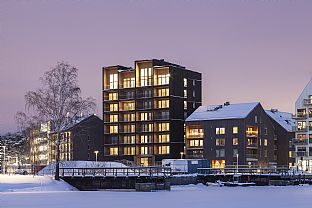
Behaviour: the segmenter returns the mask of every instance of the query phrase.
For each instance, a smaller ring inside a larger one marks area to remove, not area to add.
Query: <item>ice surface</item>
[[[32,192],[53,191],[65,191],[76,190],[76,189],[65,182],[63,181],[56,181],[51,178],[52,177],[47,176],[43,176],[23,175],[0,175],[0,193],[3,192]],[[0,201],[0,208],[1,206],[1,199]]]
[[[291,208],[295,207],[306,208],[311,208],[312,186],[265,187],[209,187],[202,185],[190,185],[186,186],[174,186],[171,191],[163,191],[147,193],[141,192],[129,192],[105,191],[87,192],[71,191],[47,192],[39,193],[35,192],[31,193],[0,193],[0,207],[11,208],[61,208],[65,207],[80,208],[104,207],[123,208],[145,207],[152,208],[214,208],[276,208],[280,207],[285,208]]]

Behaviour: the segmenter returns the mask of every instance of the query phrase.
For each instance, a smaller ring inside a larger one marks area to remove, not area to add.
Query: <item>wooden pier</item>
[[[60,168],[60,177],[65,181],[80,190],[90,190],[113,189],[135,189],[138,191],[168,190],[170,190],[170,185],[169,178],[172,174],[170,168],[164,167],[113,167],[109,168]]]

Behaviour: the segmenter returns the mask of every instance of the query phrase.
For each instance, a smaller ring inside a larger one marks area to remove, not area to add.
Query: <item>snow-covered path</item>
[[[0,193],[0,207],[7,208],[61,208],[65,207],[82,208],[100,207],[129,208],[136,207],[159,208],[194,208],[198,207],[221,208],[271,208],[275,207],[292,208],[296,207],[305,208],[312,208],[312,186],[305,186],[301,187],[297,186],[279,187],[208,187],[201,185],[191,185],[189,186],[177,186],[172,188],[172,191],[164,191],[147,193],[135,192],[122,192],[104,191],[88,192],[70,191],[64,192],[64,191],[21,193],[14,192]]]

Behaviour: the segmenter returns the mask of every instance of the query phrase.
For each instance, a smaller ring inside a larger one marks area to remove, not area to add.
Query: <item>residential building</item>
[[[281,167],[281,166],[290,168],[294,166],[295,166],[295,148],[294,143],[296,143],[296,140],[294,140],[295,136],[294,128],[295,126],[295,121],[293,118],[291,113],[285,112],[281,112],[276,109],[272,109],[270,110],[266,110],[266,112],[270,118],[272,122],[274,129],[274,160],[276,161],[277,165]]]
[[[44,166],[48,164],[49,164],[49,144],[51,127],[50,122],[48,122],[36,126],[30,130],[29,134],[29,142],[30,152],[29,159],[31,164],[33,165],[40,166]]]
[[[305,171],[312,172],[312,78],[302,92],[298,98],[295,104],[296,114],[294,118],[296,121],[296,126],[295,130],[296,132],[294,141],[295,145],[296,153],[296,164],[298,168]]]
[[[259,167],[268,167],[277,164],[274,160],[274,129],[271,121],[259,102],[232,104],[227,102],[222,105],[201,106],[186,119],[186,157],[190,159],[197,158],[210,159],[212,168],[217,168],[228,167],[237,165],[251,167],[255,166]]]
[[[117,65],[103,68],[103,109],[104,131],[104,143],[105,160],[124,160],[131,161],[138,165],[154,165],[163,159],[170,158],[180,158],[180,153],[184,151],[184,121],[195,109],[201,105],[202,99],[201,90],[202,82],[201,73],[196,72],[189,70],[182,66],[162,60],[152,59],[135,61],[134,68]]]
[[[103,160],[103,121],[95,115],[87,115],[89,116],[84,116],[73,119],[64,126],[61,131],[60,156],[60,161],[88,161]],[[55,162],[56,158],[56,151],[57,133],[51,133],[50,148],[50,155],[49,162]]]

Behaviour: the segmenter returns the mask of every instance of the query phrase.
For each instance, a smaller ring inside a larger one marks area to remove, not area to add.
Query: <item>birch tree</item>
[[[86,114],[92,112],[96,107],[94,99],[90,97],[83,99],[81,95],[81,90],[78,84],[78,69],[64,62],[60,62],[49,71],[45,72],[43,76],[40,78],[41,86],[35,90],[27,92],[25,96],[26,105],[26,109],[36,113],[37,117],[51,122],[51,125],[57,135],[56,144],[56,160],[55,179],[59,181],[60,144],[61,142],[61,132],[62,128],[66,123],[67,117],[74,117],[80,114]]]

